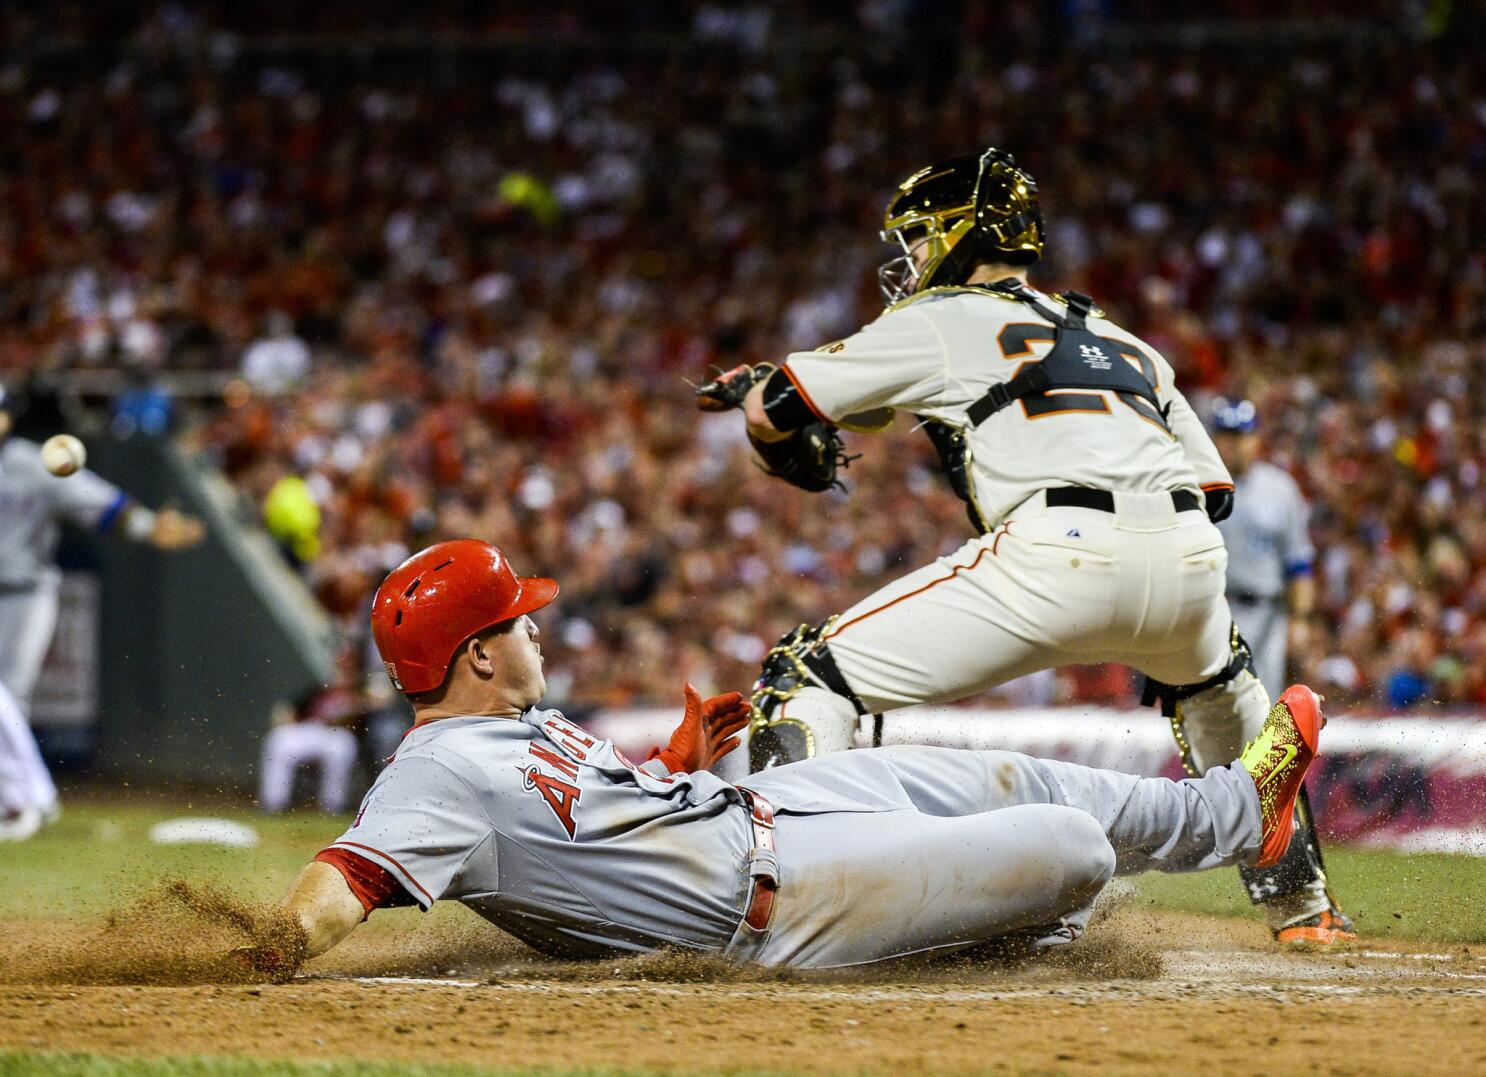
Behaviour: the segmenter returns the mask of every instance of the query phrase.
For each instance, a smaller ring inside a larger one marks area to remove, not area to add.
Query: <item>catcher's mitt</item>
[[[765,442],[750,436],[750,440],[764,465],[763,470],[800,488],[812,492],[820,492],[834,487],[844,488],[836,476],[838,468],[846,468],[855,457],[847,455],[836,427],[816,421],[794,431],[788,439],[772,442]]]
[[[714,379],[696,388],[697,404],[700,410],[717,412],[740,408],[745,398],[753,386],[767,380],[777,369],[773,364],[763,363],[756,366],[743,364],[721,373]]]

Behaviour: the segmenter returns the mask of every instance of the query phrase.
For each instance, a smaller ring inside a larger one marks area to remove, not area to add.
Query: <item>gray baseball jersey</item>
[[[0,444],[0,588],[15,590],[34,586],[54,570],[53,561],[60,536],[60,524],[65,521],[87,529],[106,530],[127,504],[126,494],[87,468],[64,478],[49,473],[41,461],[40,446],[28,440],[12,437]]]
[[[366,796],[354,823],[332,847],[359,854],[388,870],[423,909],[442,897],[455,898],[540,950],[570,955],[649,949],[668,943],[705,948],[720,947],[739,925],[748,886],[745,866],[753,841],[739,791],[709,773],[659,775],[631,764],[608,742],[589,736],[554,711],[531,710],[520,720],[480,717],[442,719],[413,729]]]
[[[1291,474],[1276,466],[1260,460],[1235,480],[1234,508],[1232,514],[1218,525],[1229,551],[1228,594],[1267,599],[1282,599],[1290,578],[1311,568],[1315,552],[1308,535],[1309,507]]]
[[[1256,672],[1272,698],[1284,688],[1287,659],[1289,618],[1285,601],[1287,585],[1296,575],[1311,572],[1315,552],[1308,535],[1309,507],[1290,473],[1261,460],[1236,479],[1233,513],[1219,524],[1229,551],[1227,590],[1232,617],[1253,652]]]
[[[747,864],[754,837],[741,793],[708,772],[663,774],[659,764],[636,765],[551,710],[531,710],[519,720],[487,717],[446,718],[414,729],[366,797],[353,825],[331,847],[383,867],[423,909],[451,897],[542,951],[565,956],[597,956],[674,944],[772,964],[824,967],[882,960],[909,953],[958,948],[1020,930],[1053,945],[1081,935],[1098,891],[1115,871],[1202,869],[1250,858],[1260,843],[1260,814],[1253,782],[1242,768],[1218,767],[1202,778],[1178,783],[993,752],[901,747],[838,754],[776,769],[750,781],[776,808],[780,886],[773,923],[762,932],[741,923],[749,890]]]

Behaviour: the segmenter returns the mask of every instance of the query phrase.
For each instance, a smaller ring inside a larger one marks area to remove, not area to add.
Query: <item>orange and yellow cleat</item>
[[[1273,707],[1259,733],[1244,749],[1238,762],[1253,778],[1259,796],[1262,822],[1262,842],[1259,856],[1253,867],[1271,867],[1282,858],[1288,848],[1294,829],[1296,800],[1305,774],[1318,748],[1320,730],[1324,725],[1319,696],[1305,685],[1294,685],[1287,689]]]

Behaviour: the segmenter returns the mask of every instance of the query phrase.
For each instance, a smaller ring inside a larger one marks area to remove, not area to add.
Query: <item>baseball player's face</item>
[[[538,635],[540,630],[529,616],[523,615],[515,620],[510,627],[488,638],[486,646],[495,670],[494,683],[499,685],[510,701],[523,709],[535,705],[545,693],[545,679]]]
[[[921,274],[933,251],[933,244],[928,241],[928,234],[924,232],[918,232],[909,237],[909,241],[912,245],[910,251],[915,267]]]
[[[0,441],[4,441],[10,432],[12,423],[10,416],[6,411],[0,409]]]
[[[1249,468],[1258,457],[1259,441],[1258,436],[1252,433],[1220,431],[1214,435],[1214,442],[1225,464],[1232,473],[1241,474]]]

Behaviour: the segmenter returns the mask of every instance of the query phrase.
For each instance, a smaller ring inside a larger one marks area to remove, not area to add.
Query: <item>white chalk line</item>
[[[1079,981],[1047,985],[995,988],[950,987],[931,983],[898,986],[840,985],[808,985],[786,981],[763,983],[620,983],[600,984],[534,980],[488,981],[397,976],[355,977],[353,982],[383,986],[478,988],[536,994],[601,995],[617,993],[692,998],[701,990],[720,990],[735,998],[777,998],[781,993],[803,1001],[914,1002],[930,1001],[965,1002],[1063,998],[1076,1003],[1093,999],[1187,997],[1193,995],[1283,997],[1294,995],[1349,996],[1439,995],[1455,997],[1486,996],[1486,987],[1466,986],[1473,981],[1486,981],[1481,964],[1472,963],[1472,971],[1411,967],[1404,963],[1459,960],[1455,955],[1362,950],[1335,955],[1342,960],[1364,958],[1371,969],[1359,970],[1322,961],[1296,961],[1284,955],[1239,951],[1168,951],[1178,967],[1173,974],[1150,980]],[[1268,982],[1235,982],[1223,979],[1222,966],[1241,961],[1251,975],[1265,971],[1254,967],[1259,962],[1273,972]],[[1378,966],[1372,962],[1395,962],[1400,977],[1378,982]]]
[[[732,998],[777,1000],[783,991],[791,1001],[846,1002],[984,1002],[1041,999],[1063,1000],[1076,1005],[1113,1001],[1182,1001],[1201,995],[1228,997],[1246,995],[1282,999],[1317,995],[1361,997],[1409,996],[1486,997],[1486,987],[1458,987],[1412,984],[1382,986],[1306,983],[1283,984],[1217,984],[1206,980],[1116,981],[1042,988],[1002,989],[802,988],[782,983],[765,988],[728,983],[609,985],[517,981],[482,983],[384,977],[357,977],[353,982],[392,986],[436,986],[466,989],[482,987],[505,993],[591,996],[621,994],[674,997],[695,997],[700,989],[721,989]]]

